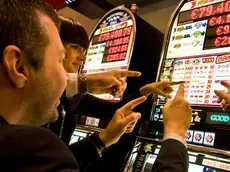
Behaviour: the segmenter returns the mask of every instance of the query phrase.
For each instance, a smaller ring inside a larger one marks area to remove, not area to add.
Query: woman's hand
[[[151,94],[153,94],[163,96],[167,98],[171,98],[170,93],[174,92],[173,91],[173,90],[172,86],[174,85],[178,85],[184,83],[184,81],[173,82],[167,81],[164,81],[160,82],[156,82],[149,84],[146,85],[141,88],[140,89],[140,93],[142,96],[146,96],[147,97]]]

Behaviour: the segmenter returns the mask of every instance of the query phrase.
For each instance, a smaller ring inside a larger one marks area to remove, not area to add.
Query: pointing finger
[[[176,85],[185,83],[185,81],[177,81],[173,82],[170,82],[169,85]]]
[[[218,103],[220,103],[224,98],[227,103],[228,103],[226,99],[228,99],[228,98],[230,95],[221,91],[217,90],[214,91],[217,96],[219,96]]]
[[[221,85],[222,85],[228,89],[230,89],[230,82],[225,81],[221,81]]]
[[[145,98],[147,97],[143,96],[141,97],[140,97],[129,102],[119,109],[121,111],[130,111],[137,106],[142,103],[147,99]]]
[[[184,100],[184,84],[180,84],[179,88],[174,99],[179,99],[183,98]]]
[[[115,77],[119,78],[130,77],[137,77],[141,76],[141,72],[128,70],[122,70],[118,71],[113,71],[115,75]]]
[[[122,123],[124,127],[128,127],[131,123],[134,123],[135,124],[137,120],[141,117],[141,114],[139,113],[135,113],[133,112],[128,115],[128,116],[123,119]]]

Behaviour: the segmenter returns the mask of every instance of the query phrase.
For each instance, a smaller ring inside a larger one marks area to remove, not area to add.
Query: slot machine
[[[109,94],[94,95],[96,97],[110,101],[119,101],[124,97],[136,91],[143,86],[156,80],[156,75],[160,58],[161,48],[163,41],[163,33],[158,30],[142,19],[135,13],[131,12],[131,10],[123,6],[120,6],[113,9],[103,16],[93,31],[90,37],[90,44],[86,54],[86,61],[80,72],[87,74],[91,74],[105,72],[113,70],[133,70],[142,72],[142,76],[138,78],[124,78],[127,83],[127,88],[122,97],[116,98]],[[88,134],[95,130],[100,131],[100,129],[106,127],[109,121],[85,116],[82,115],[77,126],[76,130],[83,130]],[[145,110],[142,113],[149,115],[151,108],[152,101],[151,97],[143,107],[138,108]],[[73,135],[73,139],[77,136],[78,135]]]
[[[188,144],[189,158],[190,163],[189,167],[189,171],[211,171],[209,172],[230,171],[230,139],[228,139],[230,135],[230,113],[222,110],[217,102],[218,97],[215,95],[214,90],[226,90],[221,86],[220,81],[225,80],[230,81],[230,0],[182,0],[172,15],[168,27],[165,37],[160,63],[157,76],[157,81],[185,81],[185,96],[192,108],[192,117],[191,126],[186,134],[186,139]],[[155,97],[152,110],[148,124],[147,131],[137,138],[137,144],[142,146],[138,148],[134,148],[126,165],[125,171],[131,170],[134,171],[148,171],[155,160],[160,147],[160,143],[163,137],[163,122],[162,109],[167,100],[161,97]],[[175,96],[178,86],[176,86],[171,96]]]

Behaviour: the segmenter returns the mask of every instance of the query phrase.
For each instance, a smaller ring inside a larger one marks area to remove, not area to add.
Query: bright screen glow
[[[132,49],[132,44],[134,32],[134,27],[132,18],[130,14],[123,10],[120,10],[112,12],[99,23],[91,38],[90,44],[89,48],[87,52],[87,58],[84,67],[83,72],[88,74],[95,73],[99,73],[114,70],[127,70],[129,63],[130,54]],[[120,100],[120,98],[116,99],[112,95],[108,94],[102,94],[100,95],[94,95],[100,98],[110,100]]]
[[[221,86],[220,82],[224,80],[229,82],[230,78],[230,48],[229,50],[230,42],[230,1],[224,0],[201,1],[195,0],[184,3],[184,4],[174,22],[172,27],[168,46],[166,52],[167,52],[161,73],[160,80],[175,81],[185,81],[185,97],[192,106],[220,106],[217,102],[217,97],[214,93],[215,89],[225,91],[225,88]],[[174,97],[178,87],[176,86],[171,96]]]

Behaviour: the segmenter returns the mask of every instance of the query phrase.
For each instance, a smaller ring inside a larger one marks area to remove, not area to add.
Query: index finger
[[[179,99],[183,98],[184,100],[184,84],[180,84],[179,88],[174,99]]]
[[[141,72],[135,71],[128,70],[124,71],[116,71],[121,73],[120,74],[119,76],[122,78],[127,77],[137,77],[141,76]]]
[[[221,81],[221,85],[222,85],[228,89],[230,89],[230,83],[226,81]]]
[[[130,111],[140,104],[144,102],[146,99],[146,98],[147,97],[144,96],[140,97],[129,102],[119,109],[122,111]]]
[[[169,82],[168,85],[176,85],[185,83],[185,81],[171,81],[173,82]]]
[[[227,99],[229,95],[229,94],[223,92],[218,90],[214,90],[215,93],[218,97],[219,95],[218,103],[220,103],[223,99],[227,102],[226,98]]]
[[[184,81],[162,81],[157,83],[160,83],[158,84],[170,86],[172,85],[176,85],[181,84],[186,82]]]

